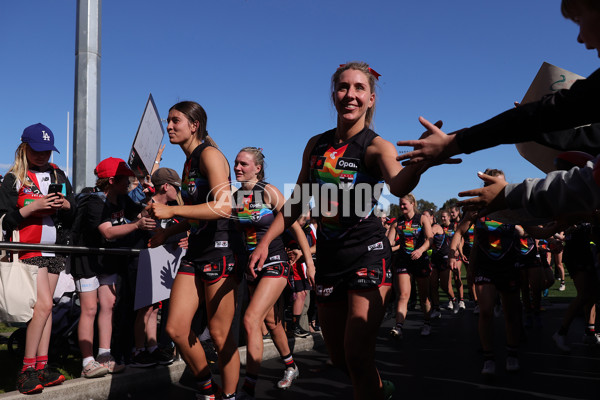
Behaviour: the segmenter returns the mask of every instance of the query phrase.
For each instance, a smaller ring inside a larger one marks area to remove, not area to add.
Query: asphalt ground
[[[393,382],[396,387],[393,399],[531,399],[565,400],[570,399],[600,399],[600,346],[591,347],[582,343],[584,328],[581,316],[575,319],[569,331],[568,342],[573,350],[568,354],[562,354],[555,346],[551,336],[558,328],[568,304],[563,303],[552,305],[548,303],[542,316],[542,325],[526,329],[520,349],[521,370],[517,373],[507,373],[504,367],[506,358],[503,316],[495,317],[495,340],[497,372],[493,381],[481,377],[482,357],[476,326],[478,318],[472,311],[472,305],[467,304],[467,310],[456,315],[443,309],[442,318],[433,321],[431,337],[420,337],[422,318],[420,311],[410,311],[405,325],[403,342],[398,342],[389,338],[389,331],[393,324],[393,320],[385,320],[380,329],[376,349],[377,364],[382,378]],[[276,388],[276,384],[283,374],[283,364],[277,357],[264,361],[256,392],[256,399],[352,399],[351,383],[345,374],[327,363],[328,358],[322,341],[315,341],[315,348],[309,351],[296,352],[294,356],[301,372],[300,378],[286,392]],[[142,392],[132,395],[132,399],[194,399],[193,391],[183,388],[184,384],[191,384],[189,375],[185,372],[180,383],[160,391]],[[242,367],[240,386],[244,375]]]
[[[392,399],[508,399],[512,400],[531,399],[600,399],[600,345],[593,348],[583,344],[583,320],[579,315],[569,329],[568,341],[572,349],[569,354],[562,354],[553,343],[551,336],[558,328],[568,304],[544,304],[545,310],[542,316],[542,325],[526,329],[520,349],[521,372],[509,374],[504,369],[505,354],[504,325],[502,316],[494,318],[497,373],[492,381],[481,377],[482,357],[476,328],[478,317],[472,313],[472,305],[467,304],[467,310],[456,315],[443,309],[442,318],[433,321],[431,337],[420,337],[422,318],[420,311],[410,311],[405,325],[403,342],[398,342],[389,338],[389,331],[393,324],[393,320],[385,320],[380,329],[376,349],[376,358],[382,378],[392,381],[397,387]],[[137,399],[141,400],[166,399],[195,399],[192,378],[181,361],[168,367],[157,367],[146,370],[130,368],[123,374],[97,379],[75,379],[31,397],[40,399]],[[326,350],[319,335],[315,334],[312,338],[291,340],[295,359],[300,369],[300,377],[286,392],[276,388],[276,383],[283,375],[283,364],[269,343],[265,343],[265,359],[257,386],[256,399],[352,399],[351,383],[343,373],[328,364]],[[25,397],[15,392],[0,395],[0,400]],[[219,382],[216,364],[212,364],[214,378]],[[244,374],[242,366],[240,388]]]

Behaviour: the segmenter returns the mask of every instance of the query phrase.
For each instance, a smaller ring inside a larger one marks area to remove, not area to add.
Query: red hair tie
[[[379,78],[381,75],[373,69],[369,67],[368,68],[368,69],[372,76],[373,75],[376,80],[379,80]],[[340,64],[338,69],[342,68],[347,64]]]

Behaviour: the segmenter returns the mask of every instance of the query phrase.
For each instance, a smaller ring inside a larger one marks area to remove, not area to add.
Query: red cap
[[[110,157],[109,158],[102,160],[97,166],[95,170],[96,175],[100,178],[108,178],[118,176],[133,176],[135,175],[123,159]]]

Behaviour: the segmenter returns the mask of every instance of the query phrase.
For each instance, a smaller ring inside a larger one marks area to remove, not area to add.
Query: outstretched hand
[[[398,161],[406,160],[402,164],[406,166],[426,161],[431,166],[438,165],[443,163],[450,164],[457,164],[463,160],[451,158],[452,156],[460,153],[453,134],[448,135],[441,131],[442,122],[440,121],[433,124],[423,117],[419,117],[419,122],[426,128],[426,132],[424,132],[418,140],[398,141],[397,146],[404,146],[413,147],[413,151],[401,154],[397,158]]]
[[[456,204],[465,208],[465,210],[472,211],[479,211],[478,215],[485,215],[495,211],[498,211],[506,208],[506,203],[504,193],[504,188],[506,187],[507,183],[503,176],[493,176],[487,175],[481,172],[478,172],[478,176],[487,184],[484,187],[460,192],[457,196],[461,197],[476,196],[459,202]]]

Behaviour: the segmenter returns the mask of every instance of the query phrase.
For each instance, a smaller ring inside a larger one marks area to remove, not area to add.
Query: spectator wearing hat
[[[52,151],[58,151],[54,145],[54,135],[46,125],[39,123],[25,128],[21,137],[21,142],[15,153],[15,160],[4,180],[4,184],[0,188],[0,215],[4,216],[2,227],[8,234],[18,230],[20,242],[39,244],[66,244],[66,232],[73,221],[74,213],[74,199],[71,185],[61,169],[49,162]],[[49,252],[31,251],[21,251],[17,254],[21,262],[38,266],[37,285],[37,300],[32,318],[27,328],[23,365],[17,379],[17,389],[24,394],[41,392],[44,387],[62,383],[66,379],[59,371],[48,367],[48,353],[52,322],[52,294],[57,284],[59,274],[65,268],[66,260],[65,256]]]
[[[168,314],[169,300],[167,299],[162,302],[143,307],[137,311],[135,323],[135,348],[130,366],[135,367],[150,367],[158,364],[165,365],[172,363],[173,359],[173,349],[171,345],[171,340],[164,329]],[[179,205],[183,204],[180,194],[181,180],[177,172],[172,169],[163,167],[158,169],[152,174],[151,180],[155,193],[150,202],[166,205]],[[181,218],[157,219],[157,230],[163,230],[180,222]],[[184,232],[178,235],[170,237],[165,244],[176,246],[181,239],[187,238],[187,234]],[[161,325],[158,329],[157,320],[159,306],[161,306]]]
[[[109,255],[83,255],[73,257],[72,273],[75,279],[76,288],[80,295],[81,307],[81,315],[78,330],[79,343],[83,364],[82,377],[91,378],[122,371],[125,366],[117,363],[111,353],[111,342],[113,331],[113,310],[116,299],[117,272],[125,272],[130,261],[128,257]],[[134,233],[139,230],[153,230],[156,224],[154,220],[141,214],[143,206],[137,204],[127,196],[130,177],[135,175],[122,159],[109,157],[98,164],[94,172],[98,178],[96,184],[96,191],[85,196],[80,200],[74,225],[74,236],[77,244],[92,247],[104,247],[109,248],[130,247],[134,240]],[[99,348],[97,358],[93,357],[94,322],[98,313]]]

